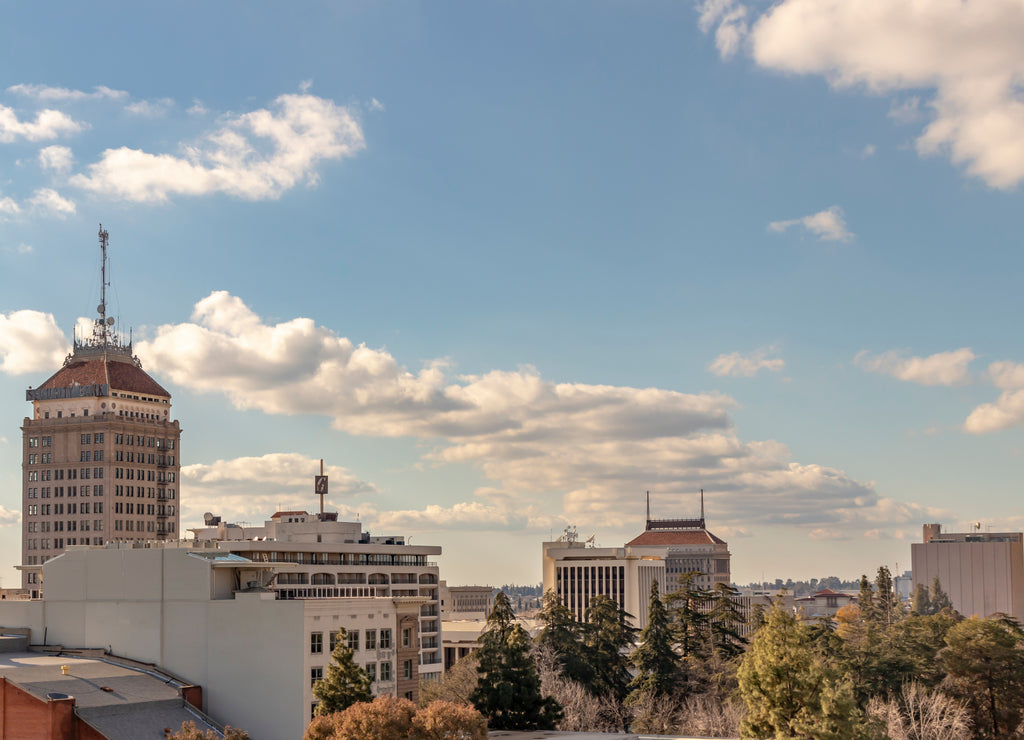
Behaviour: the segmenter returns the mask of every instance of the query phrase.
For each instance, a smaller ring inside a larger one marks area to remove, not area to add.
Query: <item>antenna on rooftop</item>
[[[106,273],[107,263],[107,250],[109,238],[109,232],[102,227],[100,222],[98,235],[101,248],[101,301],[97,308],[99,316],[99,320],[98,324],[100,336],[105,346],[107,343],[107,337],[108,327],[113,324],[112,316],[109,320],[106,315],[106,288],[108,284]]]
[[[646,520],[650,522],[650,492],[648,489],[646,492]]]
[[[703,524],[705,518],[704,507],[704,493],[702,487],[700,490],[700,518]]]
[[[328,492],[328,478],[324,473],[324,462],[322,458],[320,460],[320,474],[315,476],[315,494],[320,497],[320,513],[319,520],[324,521],[324,498]]]

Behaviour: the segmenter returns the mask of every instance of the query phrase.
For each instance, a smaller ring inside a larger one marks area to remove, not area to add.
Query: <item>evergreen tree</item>
[[[327,715],[342,711],[358,702],[368,702],[372,700],[371,681],[367,674],[353,661],[353,650],[348,648],[344,630],[341,630],[331,655],[332,663],[328,665],[326,675],[313,685],[313,694],[319,701],[314,712],[318,716]]]
[[[478,652],[480,681],[470,697],[473,704],[488,720],[490,728],[504,730],[522,730],[553,729],[560,716],[560,708],[552,698],[542,696],[539,676],[530,654],[530,638],[516,621],[510,602],[503,592],[499,592],[485,629],[479,639],[481,646]]]
[[[707,593],[695,586],[696,579],[704,574],[696,571],[691,571],[679,575],[679,588],[665,597],[672,621],[678,652],[684,659],[705,654],[707,645],[707,619],[704,606],[707,599]]]
[[[589,688],[597,696],[610,696],[622,703],[628,692],[628,687],[632,679],[627,651],[633,644],[636,631],[629,623],[630,615],[607,596],[593,596],[586,612],[585,644],[588,656],[594,668],[594,676]]]
[[[741,725],[741,734],[745,737],[849,739],[865,736],[865,729],[848,679],[840,679],[814,656],[808,635],[793,616],[776,605],[767,613],[765,623],[755,636],[740,665],[738,673],[740,695],[747,706],[748,712]]]
[[[920,616],[928,615],[932,613],[931,604],[928,587],[923,584],[918,584],[913,591],[911,603],[911,611]]]
[[[930,613],[936,614],[947,608],[953,610],[952,602],[942,588],[939,577],[936,575],[933,579],[930,591]]]
[[[886,625],[890,625],[899,618],[898,604],[890,571],[887,566],[879,566],[875,580],[876,596],[876,607],[879,620]]]
[[[640,633],[640,644],[630,657],[637,672],[629,686],[631,690],[628,698],[629,702],[637,701],[643,694],[660,695],[671,694],[679,668],[679,661],[672,648],[672,637],[665,606],[660,598],[658,583],[655,579],[651,587],[647,626]]]
[[[945,639],[948,647],[940,653],[940,659],[948,674],[945,686],[952,695],[966,701],[974,717],[976,730],[981,738],[1010,738],[1021,721],[1024,704],[1024,636],[1014,620],[997,618],[981,619],[975,617],[961,622],[950,628]]]
[[[708,646],[711,653],[727,659],[739,656],[745,651],[747,642],[741,634],[741,629],[746,621],[738,604],[739,591],[728,584],[717,583],[707,596],[709,607],[706,614],[708,629]]]
[[[871,584],[866,575],[862,575],[860,582],[860,589],[857,602],[860,612],[862,618],[867,621],[872,622],[876,620],[877,615],[873,589]]]
[[[536,640],[539,645],[548,648],[557,660],[564,678],[586,685],[590,684],[593,679],[593,668],[583,649],[582,625],[575,619],[572,613],[555,593],[549,589],[544,595],[542,609],[537,617],[544,625]]]

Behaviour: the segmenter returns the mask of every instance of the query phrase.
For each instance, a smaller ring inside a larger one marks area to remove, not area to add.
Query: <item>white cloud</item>
[[[10,375],[15,375],[33,372],[51,372],[58,368],[70,349],[70,344],[58,327],[52,314],[46,314],[32,310],[20,310],[5,314],[0,314],[0,372]]]
[[[761,370],[766,370],[772,372],[781,372],[786,365],[782,358],[769,356],[776,353],[775,348],[761,348],[750,354],[746,355],[737,352],[720,355],[708,365],[708,370],[716,376],[743,377],[754,377]]]
[[[716,46],[723,58],[728,59],[735,55],[748,33],[747,16],[747,8],[734,0],[701,0],[697,4],[697,8],[700,13],[699,26],[705,34],[714,26]]]
[[[313,79],[307,79],[300,82],[299,88],[300,92],[304,94],[308,92],[312,87],[313,83]]]
[[[981,434],[999,431],[1024,424],[1024,365],[1008,361],[998,361],[990,364],[987,374],[993,385],[1003,391],[995,402],[982,404],[975,408],[964,422],[964,431],[974,434]]]
[[[382,102],[375,98],[371,98],[369,106],[370,110],[373,111],[380,112],[385,110],[385,106]]]
[[[277,510],[318,510],[319,500],[313,492],[313,476],[319,473],[319,460],[297,453],[271,453],[256,457],[243,457],[206,464],[195,464],[182,467],[181,475],[183,518],[192,524],[185,526],[201,526],[203,514],[208,511],[229,521],[245,521],[259,526]],[[329,476],[329,494],[326,501],[336,507],[346,499],[362,494],[377,494],[376,486],[362,480],[343,467],[327,465],[324,472]]]
[[[824,241],[851,241],[854,236],[848,229],[842,209],[838,206],[833,206],[825,210],[802,218],[771,222],[768,226],[769,231],[781,233],[794,226],[801,226],[813,235]]]
[[[35,191],[34,195],[28,201],[37,211],[63,218],[68,215],[73,215],[76,211],[76,206],[74,202],[63,197],[55,190],[48,188],[43,188]]]
[[[888,117],[900,124],[909,124],[918,122],[925,116],[920,109],[920,98],[916,96],[908,98],[900,103],[893,103],[888,113]]]
[[[64,134],[74,133],[83,129],[84,125],[77,122],[65,113],[56,110],[46,109],[38,112],[33,120],[19,120],[14,110],[0,104],[0,143],[11,143],[19,139],[24,139],[30,141],[39,141],[56,138]]]
[[[822,76],[837,88],[860,88],[871,94],[933,91],[927,106],[931,120],[918,137],[917,148],[921,155],[943,154],[992,187],[1012,188],[1024,179],[1024,104],[1020,92],[1024,71],[1024,15],[1019,0],[896,2],[889,0],[782,0],[765,10],[749,27],[732,19],[739,6],[727,0],[697,3],[705,33],[715,28],[716,42],[724,59],[746,44],[761,67],[791,73]],[[897,120],[910,118],[911,108],[896,115]],[[734,39],[723,44],[720,34]]]
[[[76,102],[85,100],[106,99],[122,99],[128,96],[127,91],[115,90],[105,86],[98,86],[94,88],[92,93],[60,87],[54,87],[37,84],[19,84],[8,87],[6,91],[29,97],[42,102],[62,102],[67,101]]]
[[[202,102],[198,99],[193,99],[193,104],[186,110],[189,115],[199,116],[208,114],[208,110]]]
[[[893,350],[876,355],[863,351],[857,354],[854,360],[856,365],[866,371],[889,375],[900,380],[931,386],[952,386],[970,382],[969,364],[976,357],[970,348],[961,348],[956,350],[938,353],[925,357],[906,357],[901,352]]]
[[[618,524],[635,509],[638,493],[648,488],[666,494],[690,494],[703,487],[717,522],[727,526],[750,526],[751,521],[821,526],[866,518],[878,500],[872,483],[862,483],[831,467],[794,462],[785,446],[774,441],[744,442],[735,434],[729,414],[734,400],[717,393],[687,394],[671,390],[552,382],[528,366],[514,371],[495,370],[479,375],[453,375],[445,361],[431,361],[415,372],[404,368],[388,351],[357,345],[304,317],[268,325],[238,298],[219,291],[197,303],[190,323],[160,326],[152,339],[136,344],[147,367],[181,388],[225,394],[236,407],[276,414],[316,414],[330,417],[335,428],[357,435],[419,438],[430,445],[423,458],[430,464],[471,464],[515,500],[513,505],[493,494],[478,501],[402,515],[407,523],[437,515],[463,521],[491,515],[502,527],[532,526],[561,501],[559,516],[584,518],[595,527]],[[398,512],[381,521],[396,524]]]
[[[40,165],[43,169],[55,172],[59,174],[66,174],[70,169],[73,163],[73,155],[72,151],[69,147],[58,145],[53,145],[42,148],[39,152],[39,161]]]
[[[9,197],[0,196],[0,220],[3,220],[2,216],[18,215],[22,209],[18,203]]]
[[[866,159],[871,157],[875,155],[876,151],[876,146],[869,144],[862,149],[861,154],[861,159]]]
[[[21,514],[19,511],[11,510],[3,506],[0,506],[0,526],[10,526],[19,524],[21,521]]]
[[[105,150],[100,161],[89,166],[88,173],[72,176],[71,184],[100,194],[137,202],[162,202],[175,195],[196,196],[221,193],[250,200],[274,199],[300,183],[317,184],[319,164],[323,161],[353,156],[365,147],[362,129],[349,111],[329,100],[310,95],[282,95],[270,109],[259,109],[228,120],[196,145],[184,146],[182,155],[154,154],[125,147]]]
[[[5,246],[3,251],[12,252],[21,255],[31,254],[34,250],[32,246],[26,243],[21,243],[16,246]]]
[[[170,98],[162,98],[154,100],[144,100],[131,103],[125,106],[125,111],[133,115],[144,117],[155,118],[164,116],[174,107],[175,101]]]
[[[816,528],[810,531],[808,535],[810,539],[822,541],[839,541],[849,539],[848,533],[839,530],[826,528]]]

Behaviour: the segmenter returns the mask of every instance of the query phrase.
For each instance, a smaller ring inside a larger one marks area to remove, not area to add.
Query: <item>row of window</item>
[[[148,492],[148,498],[152,498],[156,497],[157,500],[174,500],[175,496],[175,489],[171,488],[158,488],[138,486],[131,486],[115,485],[115,496],[146,498]]]
[[[61,503],[51,504],[29,504],[27,514],[30,516],[42,515],[46,516],[51,514],[58,515],[79,513],[84,514],[94,513],[97,514],[103,513],[103,502],[82,502],[81,504],[71,503],[66,504]]]
[[[386,554],[308,552],[294,551],[280,552],[270,551],[255,551],[247,553],[238,553],[252,560],[262,562],[283,562],[334,565],[380,565],[403,566],[428,566],[427,555]]]
[[[62,486],[37,488],[35,487],[27,489],[27,498],[31,499],[52,497],[57,498],[61,498],[65,496],[65,489],[68,497],[76,497],[80,494],[83,497],[95,496],[100,497],[104,495],[103,484],[91,486],[87,485],[66,487]]]
[[[41,437],[29,437],[29,447],[34,448],[42,446],[43,447],[52,447],[52,436],[45,436]]]
[[[149,464],[156,464],[162,466],[175,466],[175,455],[169,455],[137,452],[137,454],[132,451],[114,450],[115,461],[122,462],[135,462]]]
[[[69,521],[39,522],[33,523],[29,527],[29,532],[34,533],[38,531],[43,533],[58,532],[91,531],[89,530],[103,531],[103,520],[67,520]],[[25,540],[29,543],[27,549],[36,549],[34,544],[37,540]]]
[[[57,480],[64,480],[66,476],[68,480],[97,478],[100,479],[104,478],[104,468],[98,468],[64,469],[33,471],[29,471],[27,474],[29,482],[33,482]]]
[[[115,444],[120,445],[154,447],[158,449],[175,449],[175,440],[151,437],[147,437],[139,435],[115,433]]]
[[[157,471],[151,470],[124,468],[114,468],[115,479],[121,479],[163,482],[175,482],[177,475],[173,472]]]
[[[380,681],[385,682],[392,680],[392,663],[388,661],[378,663],[376,662],[367,663],[361,667],[373,683],[378,680],[378,665],[379,669]],[[311,687],[319,681],[323,679],[324,669],[321,665],[310,669]],[[412,679],[412,661],[407,660],[403,662],[403,677],[406,679]],[[313,704],[313,712],[317,704]]]
[[[114,507],[114,513],[121,514],[157,515],[166,516],[174,515],[175,507],[172,505],[159,505],[138,503],[137,505],[132,503],[115,502]]]
[[[115,531],[155,532],[159,534],[172,533],[176,530],[174,522],[157,522],[155,523],[151,520],[147,521],[123,520],[119,519],[114,522],[114,527]]]
[[[392,641],[392,631],[389,627],[379,629],[365,629],[365,639],[362,648],[368,650],[383,649],[390,649]],[[322,654],[324,646],[324,632],[310,632],[310,654]],[[360,649],[360,630],[355,630],[345,631],[346,646],[351,650],[356,651]],[[328,633],[329,639],[329,652],[333,652],[339,639],[340,631],[332,631]],[[408,647],[410,638],[409,629],[403,630],[404,647]]]
[[[103,444],[105,435],[102,431],[94,434],[90,433],[85,433],[81,434],[81,445],[92,444]]]
[[[66,546],[71,546],[79,544],[86,545],[103,545],[105,540],[101,537],[75,537],[71,538],[58,538],[54,539],[46,538],[38,540],[28,540],[28,550],[38,550],[62,549]],[[45,563],[47,557],[29,556],[26,563],[32,565]]]

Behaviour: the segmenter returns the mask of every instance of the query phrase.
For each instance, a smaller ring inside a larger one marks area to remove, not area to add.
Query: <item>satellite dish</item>
[[[101,314],[105,314],[105,305],[101,303],[97,307],[97,312]]]
[[[106,322],[107,326],[112,326],[114,323],[114,318],[112,317],[107,317]]]

